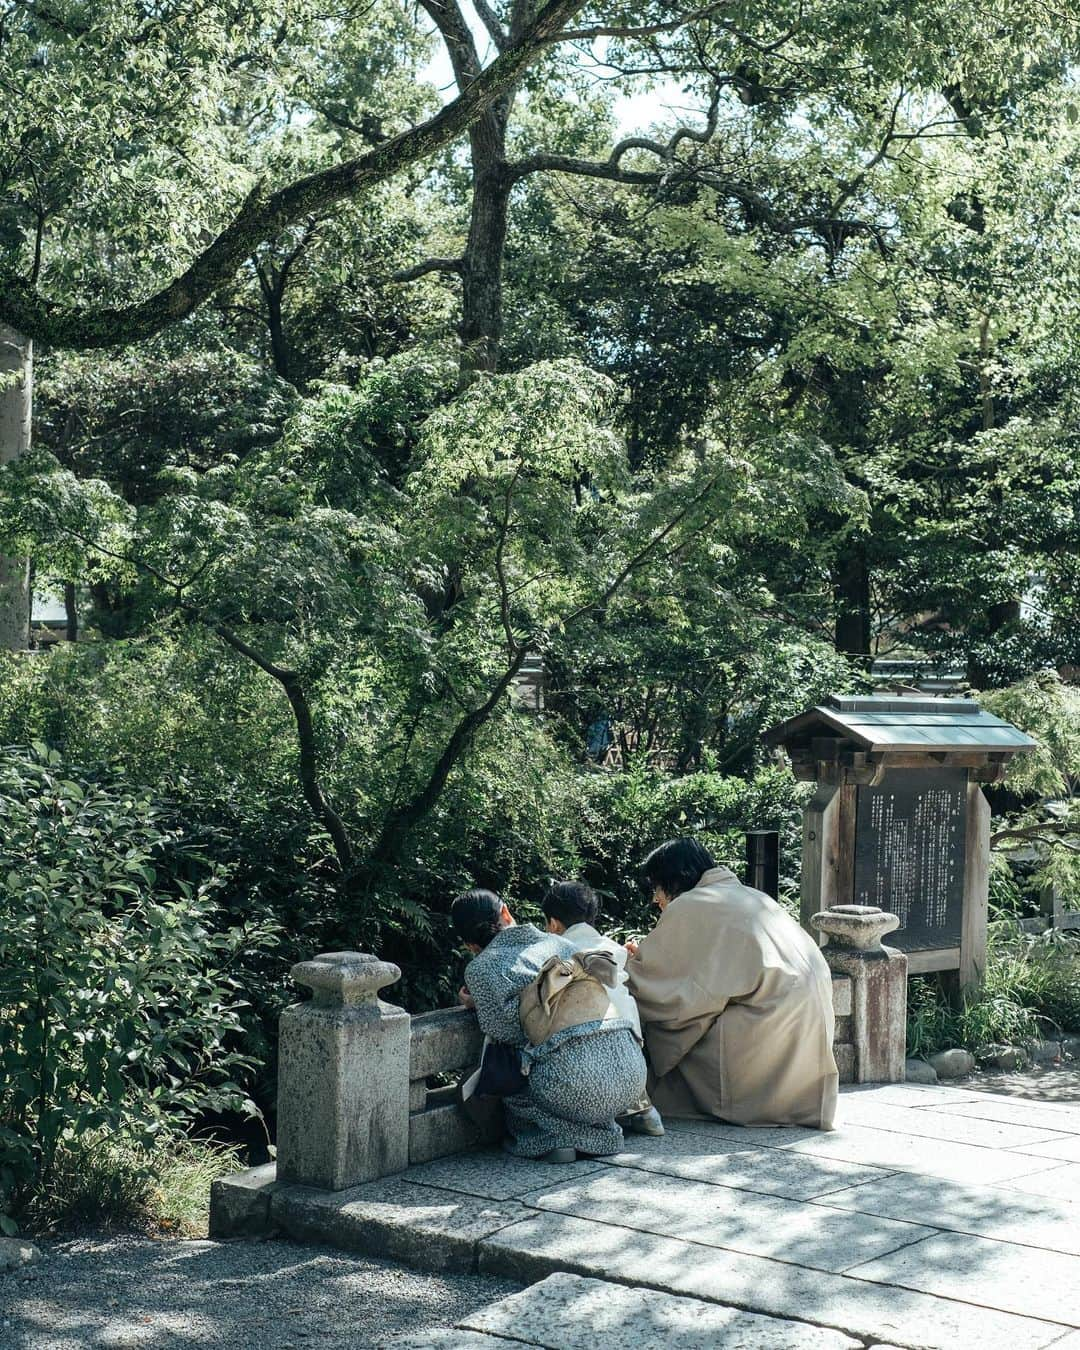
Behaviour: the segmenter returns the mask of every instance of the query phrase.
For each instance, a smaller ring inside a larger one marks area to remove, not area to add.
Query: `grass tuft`
[[[124,1231],[191,1237],[207,1235],[210,1185],[216,1178],[242,1168],[241,1149],[182,1138],[162,1140],[148,1150],[125,1138],[96,1135],[63,1141],[51,1173],[31,1197],[21,1217],[24,1226],[35,1232]]]

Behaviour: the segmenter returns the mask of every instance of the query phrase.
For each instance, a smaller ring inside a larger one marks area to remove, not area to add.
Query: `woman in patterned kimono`
[[[504,1098],[508,1151],[519,1156],[561,1162],[575,1162],[578,1153],[603,1157],[620,1151],[624,1137],[615,1117],[625,1114],[644,1092],[646,1070],[643,1055],[628,1021],[611,1017],[561,1029],[540,1045],[530,1047],[519,1018],[519,996],[553,955],[571,959],[577,950],[566,938],[545,934],[530,924],[517,925],[505,904],[491,892],[476,890],[456,899],[451,912],[454,929],[475,958],[466,967],[462,1001],[476,1010],[481,1029],[491,1040],[519,1048],[529,1085],[527,1092]]]

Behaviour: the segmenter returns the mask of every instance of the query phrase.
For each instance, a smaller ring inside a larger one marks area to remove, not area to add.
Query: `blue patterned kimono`
[[[521,1027],[518,1012],[519,995],[552,956],[572,956],[577,948],[563,937],[546,934],[528,923],[502,929],[467,966],[464,980],[475,1002],[481,1029],[492,1040],[520,1047],[529,1083],[529,1092],[504,1099],[509,1151],[523,1157],[537,1157],[564,1146],[592,1155],[610,1155],[620,1150],[624,1138],[615,1118],[635,1108],[644,1091],[646,1072],[643,1054],[626,1020],[594,1021],[560,1031],[539,1046],[530,1047]]]

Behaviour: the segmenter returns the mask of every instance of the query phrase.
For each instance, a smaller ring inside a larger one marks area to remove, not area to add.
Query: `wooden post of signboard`
[[[811,922],[814,914],[837,905],[850,903],[852,890],[855,819],[855,786],[841,778],[837,781],[820,780],[814,795],[803,814],[803,854],[801,884],[800,920],[804,928],[823,941]]]
[[[968,786],[963,918],[960,947],[959,982],[961,991],[981,984],[985,970],[987,940],[990,838],[990,807],[978,782],[970,782]]]

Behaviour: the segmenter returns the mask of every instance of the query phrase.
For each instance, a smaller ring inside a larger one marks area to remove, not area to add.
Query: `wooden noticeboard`
[[[967,817],[967,771],[960,769],[899,769],[887,774],[880,786],[856,786],[852,903],[881,907],[899,917],[901,926],[889,938],[890,945],[906,951],[958,948],[962,935]]]
[[[985,965],[987,919],[990,811],[978,782],[969,781],[967,770],[945,769],[915,770],[922,782],[916,784],[904,769],[885,772],[876,784],[822,781],[804,812],[801,919],[809,932],[812,914],[837,905],[855,903],[876,905],[901,917],[901,928],[889,935],[889,944],[908,953],[910,974],[957,970],[961,986],[980,981]]]
[[[960,987],[978,982],[985,967],[988,890],[990,811],[979,784],[999,780],[1009,759],[1035,742],[970,699],[944,700],[899,697],[835,695],[766,733],[766,742],[786,749],[797,777],[816,783],[816,791],[804,811],[801,918],[809,932],[813,914],[838,905],[863,904],[897,914],[901,926],[889,936],[890,945],[907,952],[909,973],[956,971]]]

